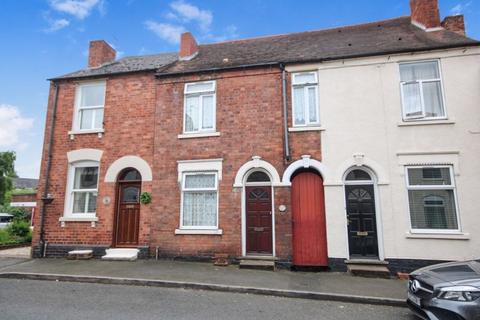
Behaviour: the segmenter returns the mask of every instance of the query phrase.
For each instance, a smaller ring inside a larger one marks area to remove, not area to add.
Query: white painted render
[[[68,160],[69,163],[73,163],[79,161],[95,161],[100,162],[103,152],[102,150],[85,148],[86,149],[79,149],[67,152],[67,156]]]
[[[320,115],[322,130],[322,164],[332,174],[325,180],[325,192],[329,257],[348,258],[348,250],[344,187],[342,180],[344,174],[351,166],[364,165],[376,174],[377,219],[379,230],[379,245],[383,247],[384,258],[400,258],[446,260],[480,258],[480,218],[477,199],[480,194],[480,48],[464,48],[424,53],[407,54],[357,59],[307,65],[289,66],[288,71],[318,70]],[[411,232],[405,174],[405,165],[416,165],[421,164],[447,164],[453,166],[457,193],[458,211],[460,231],[453,233],[429,233],[417,234]],[[447,120],[403,122],[400,89],[399,62],[421,60],[438,59],[442,76]]]
[[[128,156],[124,156],[116,160],[111,164],[106,173],[105,178],[105,182],[115,182],[119,173],[126,168],[134,168],[138,170],[142,178],[142,181],[152,181],[152,172],[150,167],[148,163],[142,158],[137,156],[130,155]]]

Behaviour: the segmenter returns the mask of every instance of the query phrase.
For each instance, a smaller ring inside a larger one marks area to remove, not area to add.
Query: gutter
[[[53,82],[54,88],[54,101],[49,136],[49,140],[47,150],[47,160],[45,174],[45,182],[44,191],[42,197],[43,204],[41,213],[40,218],[40,242],[41,248],[40,257],[44,257],[46,252],[45,244],[45,232],[44,228],[45,220],[46,206],[51,203],[53,199],[49,193],[49,178],[51,169],[52,149],[54,135],[54,131],[56,116],[58,100],[58,93],[59,89],[58,86],[58,82]]]
[[[284,64],[280,64],[280,68],[282,71],[282,93],[283,105],[284,127],[284,158],[285,162],[291,161],[290,160],[289,140],[288,131],[288,102],[286,92],[287,83],[285,66]]]

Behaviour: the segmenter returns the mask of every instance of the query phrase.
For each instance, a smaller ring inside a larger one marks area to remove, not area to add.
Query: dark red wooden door
[[[325,210],[323,181],[320,175],[312,172],[303,172],[298,174],[293,178],[291,191],[292,195],[293,248],[293,264],[297,266],[328,266]]]
[[[246,248],[247,254],[272,254],[272,211],[271,186],[250,186],[246,188]]]
[[[134,246],[138,244],[139,223],[140,209],[140,201],[139,203],[141,183],[119,183],[118,192],[116,222],[115,243],[116,246]]]

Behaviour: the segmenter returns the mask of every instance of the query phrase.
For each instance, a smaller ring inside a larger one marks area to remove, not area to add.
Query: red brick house
[[[34,237],[34,256],[64,256],[69,250],[88,248],[101,257],[107,248],[138,248],[142,257],[157,255],[170,258],[210,259],[216,254],[227,254],[232,261],[245,256],[275,257],[280,263],[299,266],[326,266],[343,269],[345,257],[329,253],[329,247],[336,241],[327,228],[325,203],[324,176],[328,170],[323,163],[322,141],[327,125],[322,122],[319,106],[322,95],[318,88],[319,78],[315,68],[308,69],[310,64],[334,61],[349,61],[478,46],[479,42],[465,37],[461,17],[449,18],[440,23],[436,1],[412,0],[412,16],[340,28],[199,45],[190,33],[183,33],[179,52],[115,59],[115,51],[103,40],[90,42],[88,69],[51,79],[39,194],[41,199]],[[139,200],[151,194],[151,202],[144,204]],[[301,66],[303,71],[291,71]]]

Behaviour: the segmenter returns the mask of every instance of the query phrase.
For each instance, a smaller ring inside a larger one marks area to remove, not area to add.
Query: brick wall
[[[32,194],[15,194],[11,196],[11,202],[35,202],[36,200],[36,194],[34,193]]]
[[[105,173],[113,161],[125,155],[137,155],[147,161],[153,171],[153,182],[143,183],[142,191],[152,191],[152,204],[141,206],[139,246],[149,246],[152,254],[158,245],[160,256],[177,257],[210,257],[217,253],[228,253],[232,258],[241,255],[241,214],[242,188],[233,188],[234,179],[238,169],[256,155],[272,164],[281,176],[288,165],[284,160],[284,149],[281,74],[279,68],[261,68],[248,70],[221,72],[199,76],[177,77],[156,80],[151,73],[114,76],[107,80],[107,87],[104,122],[105,133],[100,139],[96,134],[76,135],[72,141],[67,133],[72,127],[75,87],[74,81],[61,81],[60,86],[53,150],[50,191],[55,200],[47,208],[45,218],[45,237],[49,245],[102,247],[111,245],[113,228],[115,189],[115,183],[104,183]],[[175,235],[175,229],[179,227],[180,213],[180,190],[177,180],[177,160],[223,158],[223,178],[219,185],[219,225],[223,232],[222,236],[206,235]],[[68,164],[66,152],[82,148],[93,148],[104,150],[100,165],[100,178],[97,205],[98,224],[94,227],[84,222],[68,222],[62,228],[58,219],[63,215]],[[217,137],[179,139],[183,126],[183,94],[185,82],[216,79],[216,126],[221,135]],[[290,187],[275,187],[276,248],[278,258],[288,261],[291,257],[291,224]],[[320,132],[291,132],[290,137],[292,161],[298,160],[302,154],[309,154],[320,161]],[[46,151],[46,144],[44,150],[39,188],[39,196],[44,191]],[[51,88],[46,130],[48,134],[51,121],[53,87]],[[113,201],[108,205],[103,204],[102,198],[108,195]],[[281,203],[287,206],[286,212],[280,213],[277,208]],[[35,228],[34,243],[38,244],[39,228]],[[39,201],[40,208],[36,217],[38,227],[42,205]]]
[[[57,116],[52,154],[52,166],[50,177],[49,193],[54,197],[54,201],[49,205],[45,215],[45,238],[49,243],[70,244],[111,245],[112,237],[115,200],[115,183],[104,183],[106,170],[117,159],[126,155],[137,155],[152,165],[153,149],[155,94],[155,87],[152,73],[147,73],[114,77],[107,80],[104,116],[104,135],[100,138],[95,134],[86,134],[76,135],[72,141],[67,133],[72,129],[75,89],[75,81],[60,81],[59,90]],[[100,149],[104,151],[100,164],[97,206],[97,215],[99,220],[94,228],[90,223],[82,222],[66,222],[65,227],[60,226],[59,218],[63,216],[68,166],[67,151],[88,148]],[[150,227],[150,206],[141,206],[139,245],[145,245],[149,243]],[[39,205],[35,223],[38,227],[43,204],[40,199],[44,189],[47,145],[45,143],[43,152],[39,190],[37,197]],[[45,141],[48,141],[48,133],[50,128],[53,105],[53,88],[51,88],[47,120]],[[142,191],[151,191],[152,186],[151,182],[143,182]],[[102,199],[107,195],[113,200],[107,205],[103,204]],[[39,228],[35,228],[34,243],[38,243],[39,237]]]
[[[182,77],[159,80],[157,87],[157,116],[156,121],[153,195],[162,198],[154,200],[152,222],[152,246],[159,246],[163,255],[185,255],[202,256],[217,253],[227,253],[233,256],[241,256],[241,210],[242,192],[241,188],[233,188],[234,178],[239,168],[254,156],[258,156],[272,164],[281,176],[287,165],[283,159],[283,126],[281,74],[278,68],[268,68],[244,71],[232,71],[199,76]],[[223,236],[201,235],[175,235],[174,230],[179,227],[180,211],[180,188],[177,182],[177,160],[208,159],[223,158],[223,178],[219,185],[219,225],[223,232]],[[217,130],[221,135],[216,137],[185,139],[178,139],[177,135],[182,133],[183,123],[183,92],[185,83],[200,80],[216,80],[216,104]],[[280,187],[275,189],[275,208],[284,203],[288,209],[285,213],[276,212],[276,247],[278,257],[288,259],[291,255],[290,188]],[[310,154],[320,160],[320,135],[317,131],[316,132],[291,133],[292,160],[298,160],[302,154]]]

